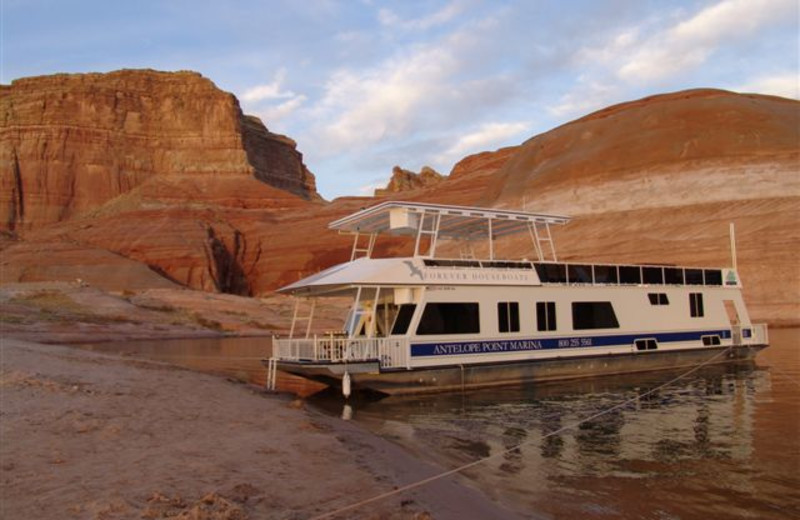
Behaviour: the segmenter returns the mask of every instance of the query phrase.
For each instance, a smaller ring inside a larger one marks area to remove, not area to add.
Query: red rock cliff
[[[194,72],[161,72],[146,70],[123,70],[106,74],[64,74],[20,79],[0,89],[0,228],[20,232],[62,221],[95,208],[157,176],[187,175],[253,177],[306,198],[316,198],[314,178],[304,165],[293,140],[269,132],[257,119],[243,116],[235,96],[218,89],[211,81]]]

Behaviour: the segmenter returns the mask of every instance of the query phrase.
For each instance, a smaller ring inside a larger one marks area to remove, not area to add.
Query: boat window
[[[599,302],[572,302],[573,326],[573,330],[619,328],[619,324],[612,306],[611,302],[603,301]]]
[[[568,271],[569,283],[592,283],[592,265],[568,265]]]
[[[399,307],[391,332],[392,335],[404,335],[407,331],[416,308],[416,304],[401,304]]]
[[[648,297],[651,305],[668,305],[669,303],[668,297],[666,293],[648,293]]]
[[[621,284],[641,284],[641,272],[639,266],[619,266],[619,278]]]
[[[685,281],[686,285],[703,285],[703,270],[699,269],[685,269]]]
[[[537,330],[542,331],[549,331],[556,330],[557,321],[556,318],[556,311],[555,302],[536,302],[537,316]]]
[[[594,277],[595,283],[599,283],[614,284],[618,283],[617,270],[617,266],[610,266],[594,265]]]
[[[417,329],[417,335],[458,334],[480,333],[479,308],[479,303],[453,303],[435,302],[426,304]]]
[[[473,260],[440,259],[424,259],[423,261],[426,266],[437,267],[480,267],[480,262]]]
[[[509,269],[511,268],[518,269],[531,269],[532,267],[530,262],[501,261],[484,261],[480,263],[483,267],[490,268],[505,268]]]
[[[690,313],[691,317],[704,317],[703,294],[701,293],[689,293],[690,303]]]
[[[704,346],[716,346],[721,345],[721,340],[719,336],[720,335],[713,335],[711,336],[702,336],[702,342]]]
[[[663,273],[663,269],[660,267],[642,267],[643,276],[644,284],[664,284]]]
[[[566,267],[564,264],[548,263],[534,263],[538,275],[542,283],[566,283],[567,279],[566,274]]]
[[[497,306],[498,312],[498,322],[499,332],[519,332],[520,328],[519,313],[519,306],[518,302],[498,302]]]
[[[720,270],[704,270],[705,278],[705,285],[711,285],[722,286],[722,274]]]
[[[658,347],[657,340],[650,338],[645,339],[639,339],[635,340],[635,345],[637,350],[641,351],[646,350],[656,350]]]
[[[683,273],[683,269],[679,268],[664,268],[664,278],[666,284],[679,285],[684,285]]]

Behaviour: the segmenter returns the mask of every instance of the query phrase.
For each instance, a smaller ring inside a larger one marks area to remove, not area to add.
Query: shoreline
[[[63,345],[36,343],[8,337],[4,332],[0,354],[0,409],[2,413],[0,465],[3,471],[0,516],[12,518],[167,518],[184,512],[192,518],[223,520],[267,518],[307,518],[337,509],[441,472],[442,468],[416,458],[397,445],[358,426],[304,407],[301,401],[282,395],[266,394],[244,384],[160,362],[90,352]],[[453,476],[347,513],[344,518],[433,519],[465,518],[480,511],[480,517],[518,518],[477,490]]]

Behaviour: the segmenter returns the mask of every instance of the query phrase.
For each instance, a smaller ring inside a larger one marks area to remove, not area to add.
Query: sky
[[[103,72],[126,68],[197,71],[238,97],[245,113],[259,116],[271,131],[292,136],[317,180],[318,191],[327,199],[345,195],[367,195],[386,184],[395,165],[418,172],[425,164],[447,175],[457,161],[470,154],[521,143],[529,138],[603,107],[653,94],[706,87],[800,98],[800,2],[793,0],[437,0],[422,1],[335,0],[144,0],[121,2],[110,0],[0,0],[0,84],[22,77],[63,72]]]

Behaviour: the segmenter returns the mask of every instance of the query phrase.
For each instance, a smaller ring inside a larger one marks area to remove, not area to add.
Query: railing
[[[344,338],[327,335],[322,337],[316,335],[310,338],[298,339],[274,339],[273,344],[273,357],[287,361],[302,361],[339,363],[365,361],[379,361],[382,368],[409,368],[409,347],[407,338]]]

